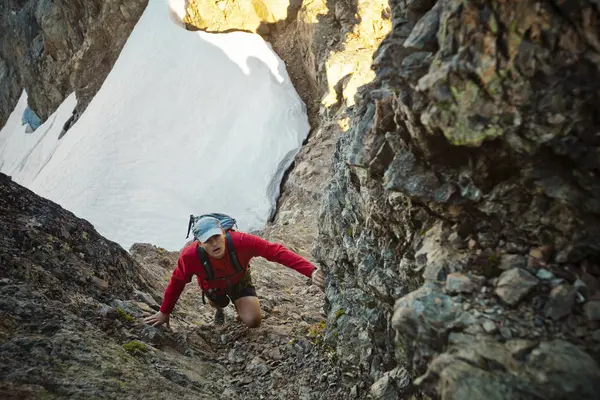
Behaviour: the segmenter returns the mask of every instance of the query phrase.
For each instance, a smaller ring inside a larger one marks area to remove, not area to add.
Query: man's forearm
[[[281,264],[289,268],[293,269],[307,277],[310,278],[312,274],[316,267],[308,261],[285,247],[281,245],[274,245],[276,246],[272,256],[272,260]]]
[[[185,286],[185,282],[174,279],[171,279],[166,289],[160,309],[161,313],[170,314],[174,308]]]

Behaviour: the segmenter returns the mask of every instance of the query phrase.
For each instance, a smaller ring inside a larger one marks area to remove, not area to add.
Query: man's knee
[[[246,296],[236,300],[235,303],[236,309],[243,323],[250,328],[256,328],[260,326],[262,319],[261,311],[259,302],[257,297],[253,296]]]
[[[254,314],[246,315],[242,316],[242,320],[245,325],[249,328],[258,328],[261,324],[262,320],[262,316],[260,313],[256,314],[252,313]]]

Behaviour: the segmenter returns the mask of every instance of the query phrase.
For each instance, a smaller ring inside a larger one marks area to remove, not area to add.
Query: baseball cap
[[[202,217],[195,223],[192,229],[195,237],[201,242],[205,242],[211,237],[217,235],[221,235],[223,231],[218,220],[212,217]]]

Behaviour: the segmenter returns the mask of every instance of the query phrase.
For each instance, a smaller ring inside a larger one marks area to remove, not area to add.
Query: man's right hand
[[[325,276],[321,269],[317,268],[316,268],[311,275],[312,282],[322,291],[324,291],[324,286]]]
[[[157,327],[162,325],[165,324],[170,328],[169,321],[169,314],[166,314],[159,311],[155,314],[145,318],[144,322],[153,326]]]

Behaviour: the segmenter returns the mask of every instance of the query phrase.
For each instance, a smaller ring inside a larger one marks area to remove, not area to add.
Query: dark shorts
[[[250,269],[248,269],[246,275],[237,283],[231,287],[231,290],[229,290],[225,293],[220,295],[211,295],[207,293],[207,297],[215,304],[219,307],[223,308],[227,306],[231,300],[232,304],[233,303],[240,298],[252,296],[253,297],[257,297],[256,291],[253,285],[251,277]]]

